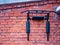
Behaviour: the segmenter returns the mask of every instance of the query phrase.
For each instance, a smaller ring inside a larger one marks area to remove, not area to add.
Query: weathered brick
[[[53,10],[54,5],[55,6],[59,6],[59,4],[46,4],[48,5],[40,6],[34,6],[23,8],[14,9],[4,10],[0,12],[0,45],[60,45],[60,20],[59,22],[60,18],[58,16],[56,19],[56,15],[52,12],[52,14],[51,12],[49,16],[50,26],[50,32],[49,41],[47,41],[46,28],[46,20],[42,21],[30,20],[30,36],[29,37],[30,41],[27,41],[26,27],[27,15],[27,13],[21,13],[21,11],[30,10]],[[20,7],[20,4],[18,5],[11,5],[13,6],[9,5],[8,5],[4,7],[4,6],[0,8],[1,9],[11,8]],[[32,18],[32,16],[44,16],[47,14],[30,14],[30,18]],[[22,5],[21,3],[22,6],[26,5],[24,4]],[[27,6],[29,5],[31,4],[27,4]],[[33,5],[32,3],[31,5]]]

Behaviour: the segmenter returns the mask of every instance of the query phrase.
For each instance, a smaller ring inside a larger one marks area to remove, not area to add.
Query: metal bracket
[[[29,40],[30,28],[30,21],[28,20],[37,20],[41,21],[39,20],[43,21],[41,20],[47,20],[46,23],[46,31],[47,37],[47,41],[49,41],[50,28],[50,22],[48,21],[49,19],[49,12],[46,12],[42,10],[43,11],[39,10],[41,11],[37,10],[29,10],[27,14],[27,15],[26,28],[27,38],[28,42]],[[31,13],[36,14],[36,13],[43,14],[48,14],[45,16],[33,16],[32,19],[30,17],[30,15]]]

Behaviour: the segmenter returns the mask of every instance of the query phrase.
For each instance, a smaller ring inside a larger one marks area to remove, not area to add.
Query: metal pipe
[[[30,30],[30,24],[29,17],[29,13],[27,13],[27,16],[26,27],[27,39],[29,42],[29,38]]]
[[[47,41],[49,41],[50,29],[50,22],[48,20],[46,23],[46,31],[47,37]]]
[[[46,17],[47,17],[46,20],[47,20],[46,23],[46,31],[47,37],[47,41],[49,41],[50,29],[50,22],[48,21],[49,19],[49,12]]]

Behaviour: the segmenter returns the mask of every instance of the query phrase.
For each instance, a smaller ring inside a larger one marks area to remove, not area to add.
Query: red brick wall
[[[49,39],[51,40],[47,41],[46,36],[46,27],[45,29],[46,25],[46,21],[45,20],[43,21],[38,22],[40,21],[34,21],[30,20],[31,27],[30,28],[31,33],[30,34],[30,41],[27,41],[27,40],[26,36],[27,38],[26,31],[26,13],[22,14],[19,12],[26,10],[32,10],[36,9],[41,10],[39,9],[48,10],[53,10],[53,8],[54,6],[58,6],[60,4],[55,4],[51,5],[53,4],[48,4],[44,6],[35,7],[37,6],[28,7],[24,8],[14,9],[4,10],[0,11],[0,45],[60,45],[60,17],[56,16],[54,13],[50,13],[49,22],[50,20],[50,38]],[[39,16],[44,16],[40,14],[41,15],[36,15]],[[8,5],[7,8],[9,7]]]

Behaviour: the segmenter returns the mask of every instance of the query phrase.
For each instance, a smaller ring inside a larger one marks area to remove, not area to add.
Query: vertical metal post
[[[49,12],[47,15],[46,27],[46,31],[47,37],[47,41],[49,41],[50,29],[50,22],[48,21],[49,17]]]
[[[29,13],[28,11],[27,16],[26,27],[27,39],[29,42],[29,38],[30,30],[30,23],[29,18],[30,20]]]

